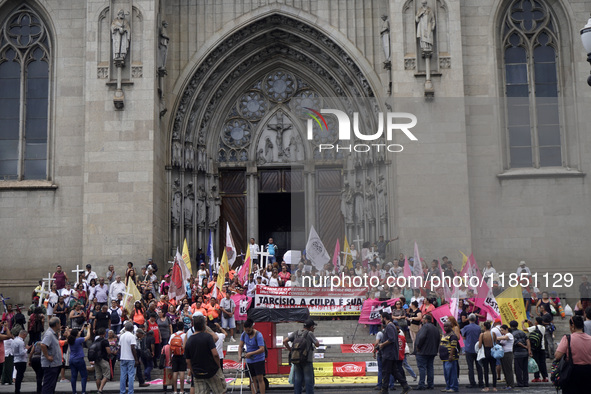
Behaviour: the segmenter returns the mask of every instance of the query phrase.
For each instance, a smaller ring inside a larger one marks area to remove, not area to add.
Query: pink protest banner
[[[453,316],[452,315],[450,309],[449,304],[445,304],[433,310],[432,313],[433,318],[439,323],[440,327],[444,330],[444,323],[448,321],[449,317]],[[460,334],[459,341],[461,347],[465,346],[464,345],[464,342],[462,337]]]
[[[380,301],[376,299],[367,299],[363,304],[359,320],[359,324],[381,324],[381,314],[384,310],[389,311],[386,309],[394,306],[396,301],[400,299],[398,298],[385,301]]]
[[[230,298],[235,301],[236,306],[234,312],[234,316],[236,321],[245,321],[247,318],[247,311],[253,299],[244,295],[235,294]]]

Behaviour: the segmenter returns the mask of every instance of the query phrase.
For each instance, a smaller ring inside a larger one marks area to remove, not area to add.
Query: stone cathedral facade
[[[425,259],[444,257],[459,261],[459,250],[476,255],[477,261],[492,260],[498,270],[514,271],[520,259],[539,272],[584,274],[589,268],[591,252],[591,187],[586,176],[591,170],[591,88],[585,82],[590,68],[578,35],[591,13],[591,3],[585,0],[316,0],[169,0],[0,0],[0,270],[0,289],[24,303],[37,282],[60,263],[66,272],[89,263],[101,275],[111,263],[121,271],[128,260],[142,265],[150,257],[163,268],[186,238],[193,255],[199,246],[206,250],[210,230],[218,253],[228,224],[240,252],[252,236],[262,244],[272,235],[283,250],[304,248],[311,225],[316,229],[331,254],[337,239],[375,241],[381,235],[401,238],[389,247],[389,254],[411,253],[416,240]],[[392,112],[416,115],[415,142],[400,132],[380,134],[371,144],[357,136],[347,144],[360,149],[327,149],[340,144],[337,117],[326,115],[325,125],[311,121],[310,109],[339,108],[350,115],[358,112],[365,135],[380,129],[380,117]],[[396,153],[370,145],[404,147]]]

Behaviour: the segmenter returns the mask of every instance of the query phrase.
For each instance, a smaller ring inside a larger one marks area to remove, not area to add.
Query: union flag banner
[[[373,353],[374,349],[374,345],[372,344],[343,344],[342,343],[341,348],[342,353]]]

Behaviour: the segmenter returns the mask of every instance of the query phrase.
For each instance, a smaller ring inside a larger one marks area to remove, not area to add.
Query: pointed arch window
[[[506,117],[509,164],[510,168],[562,166],[564,161],[562,137],[560,123],[559,90],[558,72],[559,42],[552,16],[544,2],[540,0],[513,0],[505,13],[503,27],[503,66],[506,101]]]
[[[29,7],[24,6],[10,14],[2,23],[0,34],[0,180],[32,180],[47,179],[48,169],[47,159],[48,155],[49,103],[49,84],[51,49],[47,30],[41,18]]]

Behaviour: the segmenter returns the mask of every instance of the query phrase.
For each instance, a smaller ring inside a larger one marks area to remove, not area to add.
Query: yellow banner
[[[522,293],[520,287],[510,287],[496,297],[503,324],[509,325],[509,321],[516,320],[521,328],[521,322],[526,319],[526,313]]]
[[[129,279],[127,287],[124,296],[124,301],[123,306],[126,310],[130,317],[134,307],[135,301],[140,300],[142,296],[140,292],[137,288],[133,280]]]
[[[182,258],[186,265],[190,273],[192,274],[192,269],[188,246],[186,238],[185,237],[184,241],[182,253]]]
[[[325,376],[333,376],[333,363],[329,362],[314,362],[313,364],[314,372],[314,376],[318,377]]]

